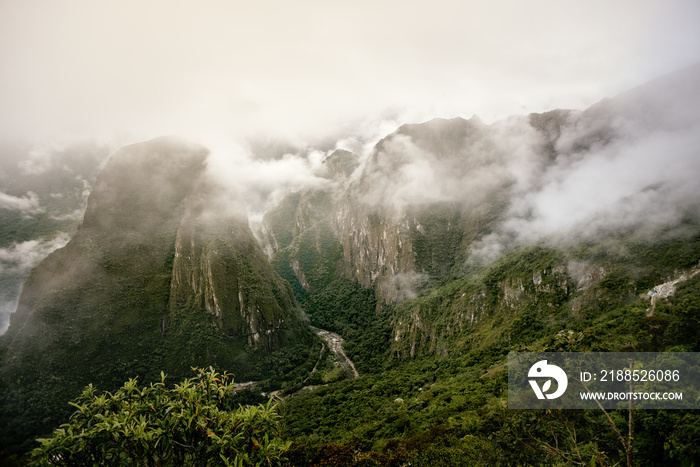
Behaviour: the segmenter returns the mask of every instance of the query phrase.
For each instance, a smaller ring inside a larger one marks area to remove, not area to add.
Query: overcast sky
[[[434,117],[478,116],[487,124],[510,115],[564,108],[583,109],[600,100],[700,61],[700,0],[498,0],[494,1],[444,0],[371,1],[301,0],[293,1],[173,0],[0,0],[0,149],[4,139],[24,139],[37,144],[17,166],[25,173],[52,167],[44,162],[76,139],[97,137],[111,148],[168,134],[188,137],[211,148],[210,170],[244,198],[252,224],[287,191],[325,182],[316,174],[327,151],[336,145],[366,154],[374,141],[394,131],[401,123],[418,122]],[[608,186],[617,187],[631,177],[622,168],[638,163],[622,150],[617,166],[594,154],[583,172],[565,171],[542,191],[522,196],[522,205],[539,214],[527,222],[514,213],[505,227],[481,250],[497,249],[510,226],[533,236],[561,228],[560,219],[568,219],[565,200],[589,200],[597,206],[579,210],[582,224],[615,210],[616,197],[609,206],[579,189],[586,174],[607,170],[623,178],[608,177]],[[40,259],[68,239],[62,234],[54,238],[34,239],[0,249],[0,269],[26,272]],[[686,139],[693,148],[678,152],[673,193],[685,195],[687,186],[697,187],[697,133],[690,129]],[[30,216],[46,211],[35,193],[0,193],[0,209],[20,210]],[[273,161],[256,159],[261,145],[251,145],[249,140],[270,141],[278,156],[286,150],[302,155]],[[655,158],[655,134],[642,147],[654,165],[647,173],[667,174],[666,159]],[[14,295],[0,305],[0,334],[14,305]],[[661,204],[651,195],[627,217]],[[425,195],[431,179],[407,187]],[[9,152],[1,155],[7,163],[16,163]],[[415,174],[425,177],[428,172],[423,165]],[[617,197],[635,192],[637,184]]]
[[[508,115],[563,107],[579,109],[650,79],[700,61],[700,2],[693,0],[631,0],[427,1],[286,1],[164,0],[0,0],[0,136],[44,137],[67,132],[85,134],[115,132],[145,138],[174,133],[197,138],[254,136],[279,137],[302,141],[351,130],[367,121],[391,120],[401,123],[429,118],[479,115],[486,123]]]

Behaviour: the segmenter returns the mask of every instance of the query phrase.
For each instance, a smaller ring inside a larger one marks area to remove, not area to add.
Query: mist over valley
[[[501,1],[489,6],[439,0],[436,5],[290,5],[274,1],[261,7],[215,1],[203,6],[168,3],[105,5],[69,0],[61,7],[31,1],[0,4],[0,363],[0,464],[18,465],[695,465],[700,457],[697,435],[700,419],[695,410],[641,410],[628,405],[608,410],[509,410],[508,357],[512,352],[659,352],[672,363],[674,353],[700,353],[700,65],[697,4],[680,0],[663,7],[647,2],[593,3],[587,6]]]

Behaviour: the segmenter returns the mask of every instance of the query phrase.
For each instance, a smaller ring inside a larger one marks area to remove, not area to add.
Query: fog
[[[4,0],[0,8],[0,140],[21,140],[36,143],[94,138],[127,144],[171,133],[188,138],[212,149],[211,171],[244,195],[254,220],[287,189],[324,182],[317,175],[319,156],[339,146],[365,156],[376,141],[404,123],[424,121],[434,117],[478,116],[488,124],[513,116],[559,108],[586,108],[594,102],[700,60],[700,5],[691,0],[606,2],[598,0],[579,5],[547,0],[526,3],[510,0],[479,3],[440,0],[436,2],[374,2],[330,3],[313,0],[299,5],[276,1],[251,4],[235,1],[125,1],[112,3],[72,0],[56,3]],[[32,194],[0,199],[2,205],[32,209]],[[397,196],[408,201],[418,186],[406,186]],[[29,160],[25,167],[41,167]]]
[[[0,248],[0,272],[5,273],[9,272],[14,273],[24,273],[28,271],[50,252],[65,245],[69,239],[68,234],[60,233],[54,238],[42,240],[33,240],[17,243],[7,248]]]
[[[520,215],[508,221],[507,228],[525,237],[592,233],[601,228],[612,230],[618,227],[668,225],[677,224],[686,209],[696,207],[700,201],[700,189],[698,182],[700,175],[700,128],[696,127],[678,134],[659,132],[644,136],[639,141],[619,143],[591,153],[584,159],[572,164],[561,163],[550,169],[544,179],[544,185],[540,190],[528,193],[520,199],[514,213]]]
[[[556,0],[475,2],[448,1],[332,3],[312,0],[297,4],[279,1],[247,2],[215,0],[93,2],[88,0],[66,0],[58,3],[35,0],[3,0],[0,5],[0,126],[4,137],[34,137],[66,133],[92,134],[102,132],[125,134],[140,140],[171,133],[194,138],[270,136],[299,143],[340,131],[350,135],[366,119],[389,114],[403,122],[420,121],[435,116],[478,115],[488,123],[511,115],[558,108],[584,108],[600,99],[700,59],[700,6],[693,0],[651,1],[625,0],[612,3],[600,0],[563,5]]]
[[[551,244],[570,245],[583,240],[601,239],[621,228],[634,233],[638,239],[651,241],[657,235],[673,235],[673,230],[683,218],[700,216],[700,75],[699,64],[613,98],[602,102],[582,113],[572,113],[555,147],[557,154],[555,162],[545,167],[535,165],[532,158],[526,160],[525,169],[529,164],[534,183],[516,183],[506,217],[498,229],[474,245],[471,261],[489,261],[497,257],[507,245],[547,241]]]
[[[264,213],[280,201],[284,194],[304,188],[318,188],[328,186],[329,182],[323,175],[322,161],[329,153],[316,150],[300,150],[293,153],[284,153],[279,157],[271,159],[259,159],[248,147],[226,143],[216,143],[209,147],[211,151],[207,161],[207,173],[221,188],[223,196],[242,200],[248,211],[249,222],[254,226],[260,222]]]
[[[600,240],[620,229],[634,233],[638,239],[649,241],[674,227],[687,215],[700,216],[700,187],[697,182],[700,178],[700,126],[677,133],[659,132],[649,134],[632,143],[625,141],[588,153],[583,160],[558,162],[544,173],[537,189],[520,191],[511,198],[512,203],[505,220],[495,231],[473,246],[471,262],[489,262],[497,258],[508,246],[546,241],[551,245],[570,246],[585,240]]]
[[[352,150],[368,164],[375,143],[404,123],[477,115],[489,129],[488,136],[470,147],[470,160],[444,159],[421,149],[409,138],[395,138],[386,149],[406,159],[389,184],[377,180],[368,196],[396,206],[445,201],[483,208],[493,191],[508,185],[513,193],[506,219],[493,234],[474,247],[473,257],[495,257],[507,243],[598,232],[604,225],[668,225],[696,202],[698,127],[685,125],[697,107],[685,106],[667,110],[653,132],[639,120],[614,123],[622,138],[606,147],[590,147],[585,156],[566,145],[594,131],[597,118],[576,120],[560,140],[558,162],[548,166],[542,151],[543,139],[520,119],[507,117],[560,108],[579,109],[700,60],[700,3],[692,0],[563,3],[557,0],[473,2],[439,0],[430,2],[299,2],[179,1],[121,2],[0,0],[0,151],[1,181],[17,174],[28,177],[51,174],[54,169],[75,175],[81,200],[89,192],[89,177],[51,154],[83,140],[112,152],[123,145],[169,134],[182,136],[210,148],[208,172],[222,188],[222,201],[243,199],[252,226],[287,192],[304,187],[334,187],[324,175],[323,159],[337,148]],[[59,213],[47,209],[48,199],[36,190],[3,187],[0,191],[0,210],[31,217],[45,214],[60,220],[79,220],[81,208]],[[1,244],[2,270],[24,271],[64,241],[61,237]],[[32,150],[14,151],[15,144]]]
[[[50,253],[58,248],[63,247],[71,238],[65,233],[59,233],[55,238],[32,240],[14,244],[6,248],[0,248],[0,275],[3,287],[0,291],[0,334],[4,333],[9,325],[9,315],[16,310],[21,284],[31,269]]]
[[[392,135],[382,142],[377,154],[372,157],[364,170],[361,200],[370,205],[386,205],[399,210],[412,205],[427,205],[433,203],[457,203],[466,208],[475,208],[485,203],[498,191],[515,184],[519,190],[528,189],[538,171],[544,168],[546,156],[543,151],[544,139],[529,124],[526,116],[514,116],[487,126],[477,116],[466,122],[437,120],[426,123],[429,129],[440,135],[437,143],[422,140],[409,134],[412,130],[408,129]]]
[[[9,323],[9,315],[15,311],[22,285],[32,268],[50,253],[66,244],[77,223],[81,221],[94,178],[115,145],[103,141],[98,144],[81,142],[77,144],[71,136],[35,144],[11,145],[0,145],[0,152],[4,157],[0,158],[0,334],[5,331]]]
[[[24,196],[13,196],[0,192],[0,209],[4,209],[23,212],[29,214],[40,212],[42,212],[42,209],[39,205],[39,200],[36,193],[30,191]]]
[[[683,218],[700,215],[700,69],[699,63],[613,97],[605,99],[585,110],[564,112],[533,120],[525,116],[514,116],[488,125],[475,117],[469,120],[433,120],[418,126],[406,126],[384,139],[366,161],[356,193],[357,201],[372,206],[384,206],[400,220],[409,206],[430,206],[436,203],[456,204],[469,214],[490,212],[502,216],[498,223],[489,227],[493,231],[472,246],[470,262],[490,262],[511,246],[544,241],[551,245],[568,246],[587,240],[599,240],[621,229],[634,233],[637,239],[649,241],[662,233],[670,236]]]

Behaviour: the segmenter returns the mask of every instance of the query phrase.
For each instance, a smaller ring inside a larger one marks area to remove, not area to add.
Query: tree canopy
[[[271,466],[280,465],[290,445],[279,437],[277,408],[268,401],[268,405],[234,407],[232,374],[219,374],[211,366],[207,369],[193,368],[196,376],[185,380],[171,388],[166,387],[166,376],[161,371],[161,381],[141,388],[133,377],[114,393],[101,392],[90,383],[75,401],[70,403],[76,408],[69,421],[55,430],[52,437],[38,440],[42,445],[33,451],[34,465],[84,466],[121,466],[128,465],[151,466]]]

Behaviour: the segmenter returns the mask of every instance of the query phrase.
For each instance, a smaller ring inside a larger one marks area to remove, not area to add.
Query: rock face
[[[273,270],[249,228],[244,212],[225,214],[226,210],[216,206],[215,194],[201,196],[203,188],[194,200],[190,200],[175,237],[175,242],[169,305],[170,320],[181,314],[206,310],[221,331],[230,336],[243,336],[250,347],[272,350],[277,349],[283,344],[279,331],[286,321],[293,322],[299,319],[297,306],[290,288]]]
[[[328,183],[326,187],[302,190],[298,192],[289,194],[274,208],[265,214],[261,228],[260,235],[264,249],[271,258],[276,270],[291,283],[296,293],[302,295],[315,292],[323,288],[339,274],[342,266],[342,246],[332,225],[332,220],[340,199],[346,191],[352,175],[359,165],[359,156],[348,151],[336,150],[324,161]]]
[[[449,276],[455,267],[460,267],[471,244],[501,220],[509,204],[514,185],[534,183],[514,168],[512,164],[529,164],[537,167],[552,163],[554,144],[568,115],[565,110],[514,118],[488,126],[476,118],[435,119],[421,124],[403,125],[395,132],[379,141],[366,162],[355,170],[350,153],[337,151],[327,158],[328,166],[347,168],[336,178],[346,183],[335,185],[332,190],[305,190],[289,195],[280,205],[265,216],[262,231],[263,241],[284,277],[308,292],[320,289],[324,284],[316,271],[318,262],[322,261],[365,287],[374,289],[381,305],[387,305],[415,296],[415,291],[426,279]],[[320,246],[320,237],[325,243],[325,249]]]
[[[17,432],[45,429],[55,424],[65,412],[64,405],[89,381],[106,390],[138,374],[143,382],[157,378],[161,370],[175,378],[189,376],[190,367],[211,365],[234,373],[237,378],[264,378],[264,355],[288,345],[312,345],[313,334],[298,307],[288,284],[275,273],[249,228],[244,208],[234,199],[223,199],[218,189],[209,182],[204,168],[208,150],[173,138],[160,138],[124,148],[114,154],[96,181],[82,223],[73,239],[36,266],[25,283],[17,311],[2,342],[0,384],[6,385],[3,411],[15,404],[25,407],[33,400],[41,400],[32,416],[23,413],[25,426],[15,428]],[[38,387],[32,381],[43,381]]]
[[[320,293],[340,275],[375,293],[377,306],[393,313],[393,351],[410,357],[423,353],[444,353],[453,341],[496,312],[525,329],[526,318],[511,315],[527,310],[550,319],[558,312],[583,316],[596,300],[613,300],[605,294],[617,280],[615,269],[601,259],[615,249],[626,250],[625,242],[654,244],[661,225],[672,228],[681,220],[695,226],[699,210],[696,183],[676,168],[683,166],[693,173],[700,116],[700,64],[579,111],[561,110],[508,118],[488,125],[477,118],[436,119],[418,124],[405,124],[380,141],[352,173],[352,164],[332,190],[305,190],[288,196],[279,207],[264,217],[265,244],[277,270],[291,283],[298,297]],[[550,244],[554,233],[562,237],[552,249],[571,253],[571,258],[549,259],[550,253],[525,254],[512,270],[527,270],[527,276],[518,277],[505,273],[487,284],[460,284],[458,295],[433,300],[425,294],[471,274],[485,274],[484,264],[525,245]],[[646,186],[638,180],[648,180],[640,169],[646,162],[670,175],[651,178]],[[596,193],[589,188],[622,173],[620,182]],[[338,151],[327,159],[335,164],[349,155]],[[664,168],[658,162],[666,158],[675,161]],[[591,207],[595,199],[609,211]],[[627,191],[624,199],[615,196],[616,190]],[[419,298],[403,307],[404,300]],[[594,253],[596,243],[604,253]]]
[[[167,335],[168,322],[185,309],[189,312],[206,312],[225,334],[244,336],[253,347],[278,348],[281,342],[272,336],[287,318],[292,321],[298,318],[298,309],[288,287],[271,268],[248,226],[244,208],[232,200],[222,200],[205,178],[204,166],[207,150],[167,138],[128,147],[115,154],[98,179],[90,197],[82,226],[65,248],[57,251],[35,269],[26,284],[8,335],[10,342],[32,339],[54,331],[46,328],[45,314],[49,305],[66,299],[77,300],[79,309],[85,308],[95,295],[108,299],[112,291],[141,295],[156,287],[168,292],[157,306],[150,306],[153,298],[139,304],[136,311],[124,310],[110,312],[115,315],[153,313],[156,318],[150,327]],[[91,290],[103,280],[110,283],[114,288]]]

